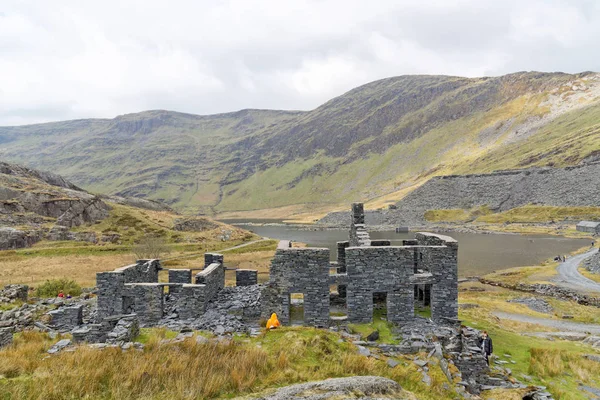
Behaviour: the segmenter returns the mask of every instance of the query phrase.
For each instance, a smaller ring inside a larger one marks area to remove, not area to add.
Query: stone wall
[[[7,346],[11,344],[13,339],[13,335],[12,328],[0,328],[0,348],[6,347]]]
[[[258,284],[258,270],[242,269],[237,269],[236,272],[236,286],[247,286],[254,285]]]
[[[354,323],[370,323],[373,318],[373,293],[387,293],[388,311],[388,319],[397,319],[391,322],[400,322],[405,320],[405,316],[412,318],[414,314],[413,304],[414,292],[409,283],[409,276],[413,274],[413,267],[414,252],[412,248],[397,246],[390,246],[386,247],[350,247],[346,249],[346,266],[348,278],[347,295],[348,321]],[[402,308],[394,312],[396,307]]]
[[[370,241],[368,234],[362,235],[364,216],[362,204],[356,203],[352,205],[349,242],[337,242],[338,261],[329,263],[327,249],[289,249],[285,243],[279,244],[271,266],[269,283],[263,291],[263,302],[266,306],[262,313],[265,318],[274,312],[278,314],[282,323],[289,323],[290,293],[300,293],[304,294],[304,319],[307,324],[325,325],[329,323],[329,285],[338,285],[339,296],[330,298],[342,305],[346,297],[347,318],[350,323],[369,323],[373,321],[374,301],[385,299],[387,306],[387,317],[390,322],[401,324],[414,319],[414,303],[416,298],[431,306],[432,318],[435,323],[456,323],[458,314],[457,242],[450,237],[428,233],[417,233],[415,239],[403,241],[403,246],[390,246],[390,240]],[[335,269],[335,274],[330,274],[329,269]]]
[[[9,302],[11,303],[17,301],[21,301],[26,302],[28,298],[28,292],[29,288],[28,285],[18,284],[10,284],[5,286],[0,292],[0,302]]]
[[[134,283],[143,283],[158,282],[158,273],[161,268],[159,260],[139,260],[134,264],[119,268],[113,271],[107,272],[101,272],[96,274],[96,279],[98,291],[98,318],[100,319],[113,315],[126,313],[130,305],[124,297],[130,297],[125,290],[125,284]]]
[[[190,284],[184,284],[181,289],[180,294],[177,299],[176,309],[180,319],[192,319],[199,318],[206,310],[207,306],[206,287],[205,285]]]
[[[139,326],[137,317],[134,313],[129,315],[116,315],[108,317],[102,319],[100,323],[81,326],[72,331],[72,336],[75,343],[85,342],[92,343],[100,343],[111,342],[115,343],[120,341],[127,342],[132,342],[139,333]]]
[[[203,270],[196,274],[195,279],[195,284],[202,285],[206,285],[205,294],[207,301],[208,301],[214,298],[220,290],[222,290],[225,284],[225,268],[223,262],[223,256],[219,254],[211,254],[207,253],[205,256],[205,262],[208,263]]]
[[[83,323],[83,305],[74,305],[76,306],[61,307],[55,310],[50,311],[46,314],[50,316],[49,326],[53,328],[62,332],[67,332],[80,325]]]
[[[173,283],[190,284],[192,279],[192,273],[190,269],[169,269],[168,273],[168,277],[169,283]],[[169,294],[175,296],[179,295],[181,290],[181,286],[176,285],[174,286],[169,286]]]
[[[391,322],[402,323],[411,320],[414,316],[414,305],[415,285],[430,289],[430,299],[433,322],[444,323],[451,322],[458,317],[458,296],[457,257],[458,245],[455,240],[447,236],[425,233],[416,233],[416,246],[348,247],[345,251],[345,261],[348,278],[347,296],[348,320],[354,323],[370,323],[373,317],[373,295],[379,293],[386,293],[388,318]]]
[[[359,246],[370,246],[370,236],[366,229],[365,220],[364,207],[362,203],[353,203],[351,211],[351,220],[349,236],[349,240],[350,246],[354,247]]]
[[[291,293],[302,293],[304,297],[304,322],[309,325],[318,326],[328,326],[329,322],[329,249],[321,248],[278,248],[271,264],[269,284],[264,292],[264,301],[263,316],[269,316],[273,311],[278,314],[280,322],[284,324],[289,323],[290,317],[289,313],[290,297]]]
[[[158,322],[163,317],[164,307],[164,286],[159,283],[129,283],[124,286],[128,289],[133,302],[133,311],[138,317],[140,324],[145,325],[151,325]]]
[[[345,274],[346,272],[345,250],[351,245],[347,240],[342,242],[337,242],[337,274]],[[338,284],[338,294],[340,298],[345,299],[347,296],[347,285],[343,284]]]
[[[159,260],[140,260],[135,264],[123,267],[110,272],[97,273],[98,301],[98,311],[97,317],[100,322],[109,316],[127,313],[136,313],[141,324],[148,326],[155,324],[163,318],[165,311],[165,303],[167,304],[166,311],[170,313],[172,308],[183,319],[199,318],[207,308],[207,302],[215,298],[219,291],[223,289],[225,282],[225,269],[222,255],[215,253],[205,253],[205,268],[196,275],[194,279],[195,284],[191,284],[192,278],[190,269],[173,269],[168,271],[169,283],[158,283],[158,273],[161,268]],[[169,287],[169,297],[165,298],[165,287]]]

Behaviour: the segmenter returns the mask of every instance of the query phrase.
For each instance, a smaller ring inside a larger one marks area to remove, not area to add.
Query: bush
[[[132,251],[137,259],[160,259],[162,255],[170,252],[170,249],[164,237],[147,235],[140,239],[139,242],[134,245]]]
[[[41,297],[56,297],[61,290],[62,290],[65,295],[79,296],[82,292],[80,285],[73,280],[63,279],[57,279],[53,280],[48,280],[43,284],[37,287],[36,292],[36,296]]]

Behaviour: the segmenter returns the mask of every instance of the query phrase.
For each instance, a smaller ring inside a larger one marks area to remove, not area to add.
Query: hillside
[[[200,116],[164,111],[151,111],[121,116],[108,120],[80,120],[16,127],[0,127],[0,158],[60,173],[79,185],[93,192],[158,200],[184,212],[213,214],[227,211],[263,209],[301,204],[307,209],[332,209],[348,201],[369,200],[368,207],[380,207],[397,201],[411,189],[438,175],[491,172],[495,170],[539,166],[567,166],[594,159],[600,153],[600,75],[593,73],[570,74],[528,72],[490,78],[466,78],[442,76],[403,76],[376,81],[354,89],[309,112],[246,110],[225,114]]]
[[[123,246],[122,250],[131,251],[131,246],[148,236],[159,237],[167,244],[178,243],[203,243],[227,240],[238,240],[249,235],[246,231],[201,217],[184,217],[175,213],[167,207],[159,203],[142,199],[134,199],[115,196],[98,196],[85,191],[57,174],[32,169],[15,164],[0,162],[0,250],[25,248],[34,245],[68,246],[101,245],[112,244]]]

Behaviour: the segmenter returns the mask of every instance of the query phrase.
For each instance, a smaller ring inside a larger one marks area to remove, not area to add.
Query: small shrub
[[[62,279],[48,280],[44,283],[38,286],[36,290],[36,296],[41,297],[56,297],[61,290],[62,290],[65,295],[79,296],[82,292],[82,290],[79,284],[73,280],[64,279],[64,278]]]
[[[162,255],[170,252],[170,249],[164,237],[148,235],[142,238],[133,246],[132,250],[134,254],[137,259],[160,259]]]

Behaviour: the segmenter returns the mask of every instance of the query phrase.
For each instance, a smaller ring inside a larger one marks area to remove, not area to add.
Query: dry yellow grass
[[[259,283],[267,281],[269,269],[274,251],[259,251],[254,252],[231,254],[225,253],[224,261],[227,268],[244,269],[251,269],[258,270]],[[175,260],[163,262],[164,268],[188,268],[192,269],[203,268],[203,254],[196,257]],[[226,285],[230,286],[235,285],[235,271],[226,271]]]
[[[1,262],[0,275],[0,286],[11,283],[23,283],[34,286],[51,279],[65,278],[74,280],[84,287],[94,286],[96,273],[113,269],[134,262],[134,256],[130,254],[110,254],[106,255],[68,255],[57,257],[34,257],[9,259],[3,258]]]
[[[596,274],[591,272],[585,268],[582,267],[578,269],[581,274],[589,279],[590,279],[596,282],[600,283],[600,274]]]
[[[114,399],[189,399],[230,398],[236,395],[261,391],[270,387],[340,376],[365,375],[376,375],[388,377],[400,383],[403,388],[416,393],[418,399],[450,399],[453,395],[442,387],[444,378],[438,367],[431,366],[432,388],[421,383],[421,374],[408,358],[405,366],[390,369],[384,361],[360,356],[353,345],[339,342],[339,336],[326,331],[308,328],[284,328],[253,339],[238,340],[228,344],[197,344],[194,338],[173,345],[158,345],[161,336],[155,334],[149,338],[144,351],[111,349],[98,350],[82,347],[71,353],[66,352],[50,357],[45,352],[52,342],[44,334],[29,332],[16,339],[15,344],[0,352],[0,374],[6,378],[0,380],[0,397],[14,399],[61,399],[65,398]],[[415,398],[406,393],[407,398]]]
[[[561,319],[565,315],[570,315],[575,322],[590,323],[600,323],[600,314],[597,308],[581,305],[573,301],[561,300],[548,297],[543,298],[552,306],[553,310],[550,314],[536,312],[523,304],[507,302],[508,300],[520,297],[533,297],[533,294],[526,293],[471,282],[460,284],[459,303],[468,303],[480,305],[475,309],[462,309],[461,314],[469,320],[476,321],[484,319],[495,323],[500,320],[491,314],[495,311],[501,311],[531,316],[540,318]],[[519,322],[502,320],[502,325],[514,332],[529,330],[534,331],[549,331],[554,329],[531,324],[527,326]],[[472,291],[464,290],[471,287],[482,288],[485,291]]]

